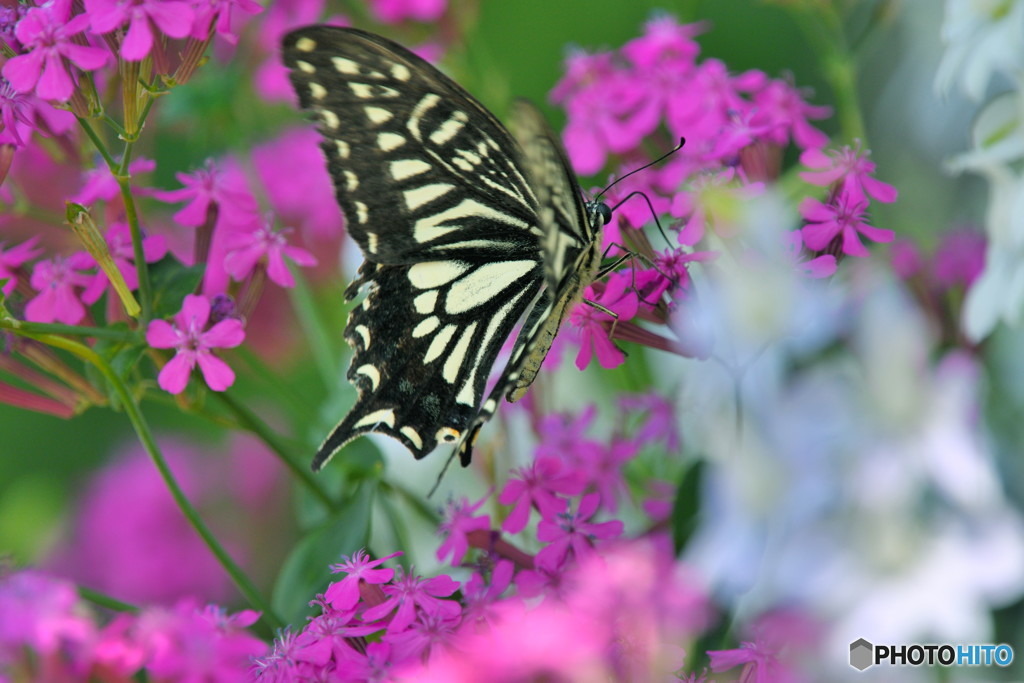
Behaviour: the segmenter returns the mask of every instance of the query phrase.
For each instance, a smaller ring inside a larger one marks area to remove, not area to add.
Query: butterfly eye
[[[608,205],[603,202],[598,202],[594,208],[597,215],[601,217],[602,225],[607,225],[611,220],[612,216],[612,212]]]

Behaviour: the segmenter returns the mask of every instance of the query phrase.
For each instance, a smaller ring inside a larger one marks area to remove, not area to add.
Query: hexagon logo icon
[[[863,637],[850,644],[850,657],[849,662],[851,666],[860,671],[863,671],[873,665],[873,645]]]

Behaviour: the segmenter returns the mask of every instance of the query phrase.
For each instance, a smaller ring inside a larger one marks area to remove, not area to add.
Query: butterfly
[[[515,137],[472,95],[424,60],[387,38],[356,29],[319,25],[294,30],[283,39],[283,59],[302,108],[311,112],[322,137],[321,146],[350,233],[365,257],[344,298],[351,302],[364,290],[365,298],[352,309],[343,335],[354,351],[347,376],[359,393],[355,405],[327,437],[314,457],[313,470],[318,470],[348,441],[372,431],[398,439],[419,460],[441,443],[454,444],[463,465],[468,465],[480,427],[493,416],[503,395],[510,401],[521,399],[536,376],[566,315],[595,277],[601,261],[601,231],[612,215],[606,203],[585,202],[566,155],[541,113],[525,100],[516,102],[512,116]],[[507,364],[485,398],[486,381],[504,343],[525,315]]]

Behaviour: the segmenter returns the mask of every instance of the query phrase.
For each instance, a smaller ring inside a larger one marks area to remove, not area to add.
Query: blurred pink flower
[[[788,259],[792,265],[801,271],[807,276],[813,278],[820,278],[829,277],[836,272],[837,264],[835,256],[831,254],[822,254],[804,261],[799,260],[804,256],[803,248],[804,240],[801,230],[795,230],[785,233],[784,243]]]
[[[909,239],[897,239],[890,245],[890,258],[893,269],[897,276],[905,280],[912,277],[921,271],[924,266],[924,262],[921,252],[915,243]]]
[[[173,325],[163,320],[151,320],[146,337],[147,343],[154,348],[176,348],[176,355],[159,371],[158,382],[161,388],[173,394],[183,391],[194,368],[198,364],[208,386],[215,391],[224,391],[234,383],[235,374],[227,364],[212,354],[213,348],[230,348],[240,345],[245,336],[241,321],[234,319],[223,320],[205,330],[210,314],[210,303],[206,297],[190,294],[185,297],[181,311],[177,314]]]
[[[35,322],[59,322],[70,325],[78,324],[85,316],[86,311],[74,288],[84,288],[92,282],[92,276],[81,271],[94,267],[94,260],[85,252],[79,252],[66,257],[56,256],[50,259],[37,262],[34,266],[30,283],[40,293],[27,303],[25,310],[26,319]]]
[[[932,268],[936,283],[947,289],[958,285],[968,289],[984,270],[987,241],[983,233],[969,229],[957,229],[944,234],[932,260]]]
[[[100,34],[110,33],[127,25],[127,30],[121,41],[119,54],[126,61],[140,61],[151,53],[155,40],[162,39],[152,31],[154,27],[170,38],[183,38],[188,36],[195,18],[191,3],[177,0],[85,0],[85,7],[93,30]]]
[[[205,40],[210,34],[211,29],[231,45],[237,44],[238,37],[234,31],[232,16],[232,11],[235,7],[248,14],[255,15],[261,13],[264,8],[254,0],[195,0],[195,17],[190,36],[197,40]]]
[[[75,81],[69,70],[71,64],[87,71],[97,70],[107,62],[108,54],[105,49],[78,44],[73,38],[87,29],[90,21],[88,14],[71,15],[71,0],[52,0],[39,7],[30,8],[16,26],[15,35],[26,51],[9,59],[3,66],[2,73],[17,92],[35,92],[41,99],[65,101],[71,98],[75,85]]]
[[[288,288],[294,287],[295,281],[285,262],[285,258],[300,266],[314,266],[318,263],[313,255],[303,248],[287,244],[285,237],[293,231],[289,228],[274,231],[272,215],[268,215],[254,229],[246,231],[239,229],[227,235],[222,246],[227,251],[224,261],[224,269],[235,281],[243,281],[262,260],[266,265],[266,271],[270,280],[283,287]]]
[[[16,662],[25,656],[25,650],[45,656],[58,655],[69,660],[65,664],[80,676],[85,677],[88,671],[87,656],[90,645],[95,636],[95,627],[79,602],[77,590],[73,584],[38,571],[25,570],[11,573],[0,573],[0,663]]]
[[[8,297],[17,285],[17,270],[29,261],[39,256],[43,252],[35,247],[39,236],[35,236],[23,242],[4,251],[5,242],[0,242],[0,280],[8,280],[3,286],[2,291]]]
[[[643,35],[628,42],[621,49],[622,53],[636,66],[643,70],[667,64],[678,70],[685,70],[692,67],[700,51],[700,45],[693,39],[706,31],[706,25],[702,23],[680,24],[675,17],[665,14],[653,18],[645,24]]]
[[[253,164],[266,192],[271,206],[282,222],[299,228],[307,238],[331,239],[340,236],[344,223],[328,174],[322,172],[323,154],[319,146],[320,137],[311,127],[286,131],[274,139],[255,148],[252,153]]]
[[[153,196],[168,203],[189,202],[173,216],[174,220],[183,226],[196,227],[205,224],[211,205],[217,205],[218,219],[230,225],[245,224],[260,214],[258,204],[248,187],[244,173],[237,163],[230,159],[218,162],[208,158],[203,167],[189,174],[178,172],[175,176],[184,187],[176,190],[154,191]]]
[[[108,165],[103,160],[99,160],[97,166],[86,171],[83,175],[84,182],[78,193],[71,197],[70,201],[89,206],[99,200],[110,201],[120,196],[120,188]],[[129,163],[129,174],[133,176],[153,171],[156,167],[156,161],[139,156]],[[134,186],[133,191],[137,194],[146,189]]]
[[[386,24],[394,24],[409,20],[424,22],[432,22],[438,20],[447,8],[447,0],[370,0],[370,10],[378,20]]]
[[[678,452],[680,445],[680,439],[674,403],[654,390],[648,393],[624,395],[617,400],[621,410],[641,414],[646,418],[633,434],[634,441],[640,445],[663,441],[668,452]]]
[[[451,501],[446,505],[442,520],[439,525],[438,532],[446,538],[436,552],[436,556],[439,561],[444,561],[450,554],[450,562],[452,566],[459,566],[463,559],[469,547],[467,535],[473,531],[481,530],[486,531],[490,529],[490,516],[485,514],[478,516],[472,516],[487,500],[491,496],[489,492],[474,504],[470,504],[468,500],[464,497],[456,501]]]
[[[222,600],[231,595],[231,581],[211,553],[182,515],[157,471],[140,447],[135,447],[119,456],[88,483],[76,512],[71,544],[49,562],[52,569],[127,602],[171,604],[185,596],[208,600]],[[197,503],[207,500],[211,491],[204,483],[209,480],[210,466],[192,449],[174,441],[163,441],[161,446],[171,468],[188,497]]]
[[[753,93],[752,102],[753,122],[763,125],[767,128],[766,138],[780,146],[786,145],[790,138],[802,149],[817,149],[825,146],[829,140],[828,136],[810,124],[808,119],[819,119],[827,117],[831,114],[831,108],[827,106],[812,105],[805,100],[802,92],[788,82],[781,80],[773,80]]]

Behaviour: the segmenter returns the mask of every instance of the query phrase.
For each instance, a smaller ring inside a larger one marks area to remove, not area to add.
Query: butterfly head
[[[602,226],[606,225],[610,222],[612,215],[612,211],[608,205],[601,201],[588,201],[586,204],[586,209],[591,225],[598,226]]]

